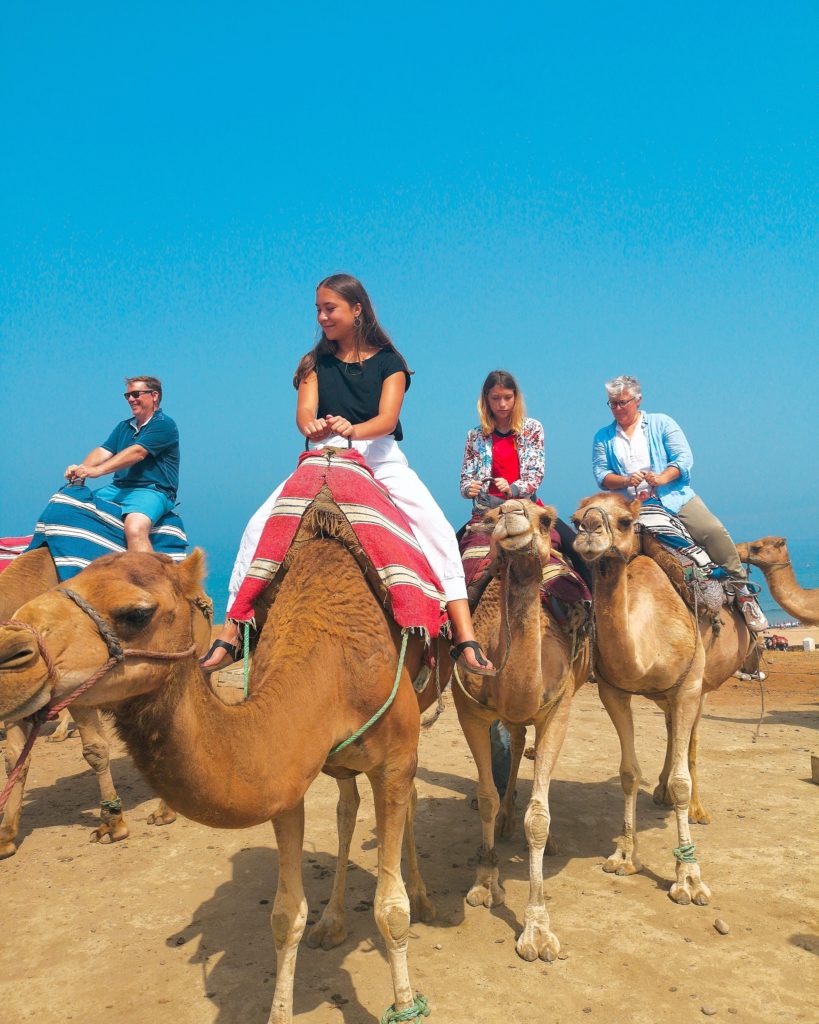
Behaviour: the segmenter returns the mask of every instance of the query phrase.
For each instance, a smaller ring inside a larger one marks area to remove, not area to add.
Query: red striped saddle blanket
[[[287,481],[266,523],[247,575],[228,613],[228,618],[238,622],[254,620],[256,602],[268,587],[280,578],[284,560],[306,512],[322,493],[323,501],[329,496],[345,517],[381,585],[387,605],[398,627],[422,631],[431,638],[436,637],[446,621],[443,590],[431,569],[406,519],[357,451],[326,448],[302,453],[295,472]]]
[[[541,586],[541,599],[545,608],[550,611],[561,626],[567,619],[566,606],[579,604],[590,605],[592,596],[586,584],[560,551],[560,538],[554,528],[551,532],[552,551],[549,563],[543,567],[543,580]],[[471,609],[475,608],[491,578],[490,571],[491,565],[489,537],[485,534],[472,532],[469,527],[477,523],[483,517],[479,514],[473,516],[461,535],[460,548]]]
[[[10,565],[13,560],[26,549],[32,540],[32,535],[20,537],[8,537],[0,538],[0,573]]]

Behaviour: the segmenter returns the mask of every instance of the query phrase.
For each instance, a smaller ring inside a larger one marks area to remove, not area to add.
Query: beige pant
[[[735,546],[727,530],[718,518],[711,513],[700,497],[696,495],[683,505],[677,514],[696,543],[704,548],[714,563],[723,567],[733,576],[744,579],[745,573]]]

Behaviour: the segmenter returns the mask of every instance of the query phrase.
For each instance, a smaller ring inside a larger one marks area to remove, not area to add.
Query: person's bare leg
[[[124,523],[127,550],[138,552],[152,552],[153,550],[149,537],[149,533],[152,526],[152,522],[149,516],[138,512],[131,512],[125,516]]]
[[[223,647],[212,647],[205,659],[199,662],[204,670],[214,670],[219,668],[223,662],[229,663],[229,654]],[[231,621],[226,621],[223,625],[216,640],[221,640],[235,647],[239,644],[240,635],[238,625]]]
[[[476,641],[468,602],[466,598],[448,601],[446,607],[452,626],[453,640],[456,645],[465,641]],[[479,669],[494,668],[487,658],[487,666],[481,666],[473,649],[468,648],[464,651],[463,658],[467,668]]]

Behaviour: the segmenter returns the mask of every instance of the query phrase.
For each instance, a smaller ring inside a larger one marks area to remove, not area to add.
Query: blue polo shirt
[[[147,450],[148,454],[143,460],[114,474],[113,485],[124,488],[138,488],[153,487],[168,495],[171,500],[175,502],[178,485],[180,456],[178,430],[174,421],[158,409],[148,421],[140,427],[133,418],[121,421],[101,446],[114,455],[137,443]]]

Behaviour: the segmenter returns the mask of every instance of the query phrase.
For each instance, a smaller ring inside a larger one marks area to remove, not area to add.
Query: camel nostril
[[[5,657],[0,657],[0,668],[5,669],[12,669],[28,662],[36,653],[34,649],[26,647],[18,650]]]

